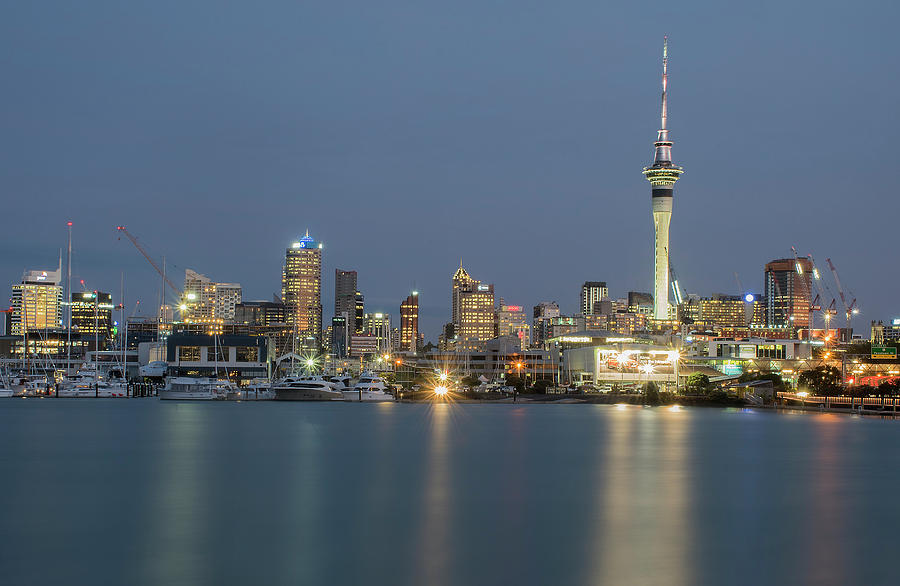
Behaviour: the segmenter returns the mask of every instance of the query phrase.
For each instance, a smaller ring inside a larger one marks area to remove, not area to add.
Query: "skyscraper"
[[[24,273],[21,282],[12,286],[12,305],[11,334],[19,336],[27,330],[28,332],[59,328],[63,325],[62,303],[63,299],[63,288],[60,284],[61,280],[61,266],[55,271],[28,271]]]
[[[560,310],[559,305],[555,302],[542,302],[533,307],[532,336],[532,344],[537,346],[542,344],[545,340],[549,338],[550,328],[550,321],[551,319],[560,317]]]
[[[581,288],[581,313],[584,315],[591,315],[601,313],[599,306],[600,302],[608,297],[608,289],[605,282],[585,282]]]
[[[460,264],[452,279],[452,315],[455,337],[460,340],[486,341],[492,339],[495,333],[494,320],[494,290],[493,285],[483,284],[470,276]]]
[[[452,280],[452,312],[451,321],[457,336],[459,331],[460,321],[460,294],[464,291],[469,291],[473,288],[477,281],[471,277],[463,267],[460,260],[460,266],[454,274]]]
[[[322,325],[321,284],[322,254],[322,244],[313,240],[307,231],[305,236],[286,249],[286,253],[282,279],[282,298],[289,315],[289,322],[293,325],[295,334],[301,338],[313,337],[321,343]]]
[[[351,321],[355,321],[356,304],[357,282],[357,271],[348,271],[335,269],[334,316],[339,317],[346,313],[346,318]]]
[[[93,291],[95,292],[72,293],[71,298],[72,326],[73,334],[78,334],[84,336],[97,336],[101,344],[105,345],[108,340],[112,338],[112,330],[113,326],[112,311],[114,307],[112,303],[111,294],[103,292]]]
[[[414,353],[417,351],[418,329],[419,300],[417,291],[413,291],[401,304],[400,313],[400,350]]]
[[[770,328],[804,328],[809,326],[809,312],[811,301],[811,279],[813,267],[812,262],[806,258],[798,259],[778,259],[765,264],[766,325]]]
[[[652,185],[652,212],[655,233],[654,250],[654,319],[665,320],[669,318],[668,298],[669,276],[669,227],[673,204],[673,189],[675,183],[683,172],[682,167],[676,166],[671,159],[671,148],[673,144],[669,139],[667,125],[667,36],[664,40],[661,109],[661,125],[655,145],[655,153],[653,165],[643,168],[643,173]]]
[[[379,353],[391,351],[391,318],[390,314],[378,312],[364,315],[363,324],[364,335],[374,336],[376,340],[376,348]]]
[[[332,351],[339,356],[345,356],[348,348],[349,336],[358,332],[356,316],[357,272],[335,269],[334,315],[331,332]]]

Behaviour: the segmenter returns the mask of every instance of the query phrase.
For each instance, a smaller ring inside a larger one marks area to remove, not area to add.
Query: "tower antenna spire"
[[[668,37],[664,35],[663,60],[662,87],[661,110],[661,130],[667,130],[667,41]]]

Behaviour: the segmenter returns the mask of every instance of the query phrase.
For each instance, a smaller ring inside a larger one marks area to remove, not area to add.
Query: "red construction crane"
[[[182,291],[169,279],[165,273],[149,255],[134,236],[128,232],[124,226],[117,226],[117,230],[125,235],[164,280],[173,291],[179,300],[182,296]]]

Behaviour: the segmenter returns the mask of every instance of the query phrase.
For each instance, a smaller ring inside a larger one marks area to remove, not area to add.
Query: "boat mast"
[[[71,296],[72,298],[71,287],[71,281],[72,267],[71,263],[72,249],[72,231],[73,221],[67,222],[68,234],[67,263],[67,272],[66,295],[64,300],[68,309],[67,314],[67,347],[66,374],[69,374],[71,366],[71,337],[72,317]]]

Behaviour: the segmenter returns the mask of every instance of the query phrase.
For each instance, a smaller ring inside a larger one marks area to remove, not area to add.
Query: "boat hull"
[[[325,401],[344,400],[340,392],[315,389],[293,388],[279,388],[275,387],[275,400],[280,401]]]

